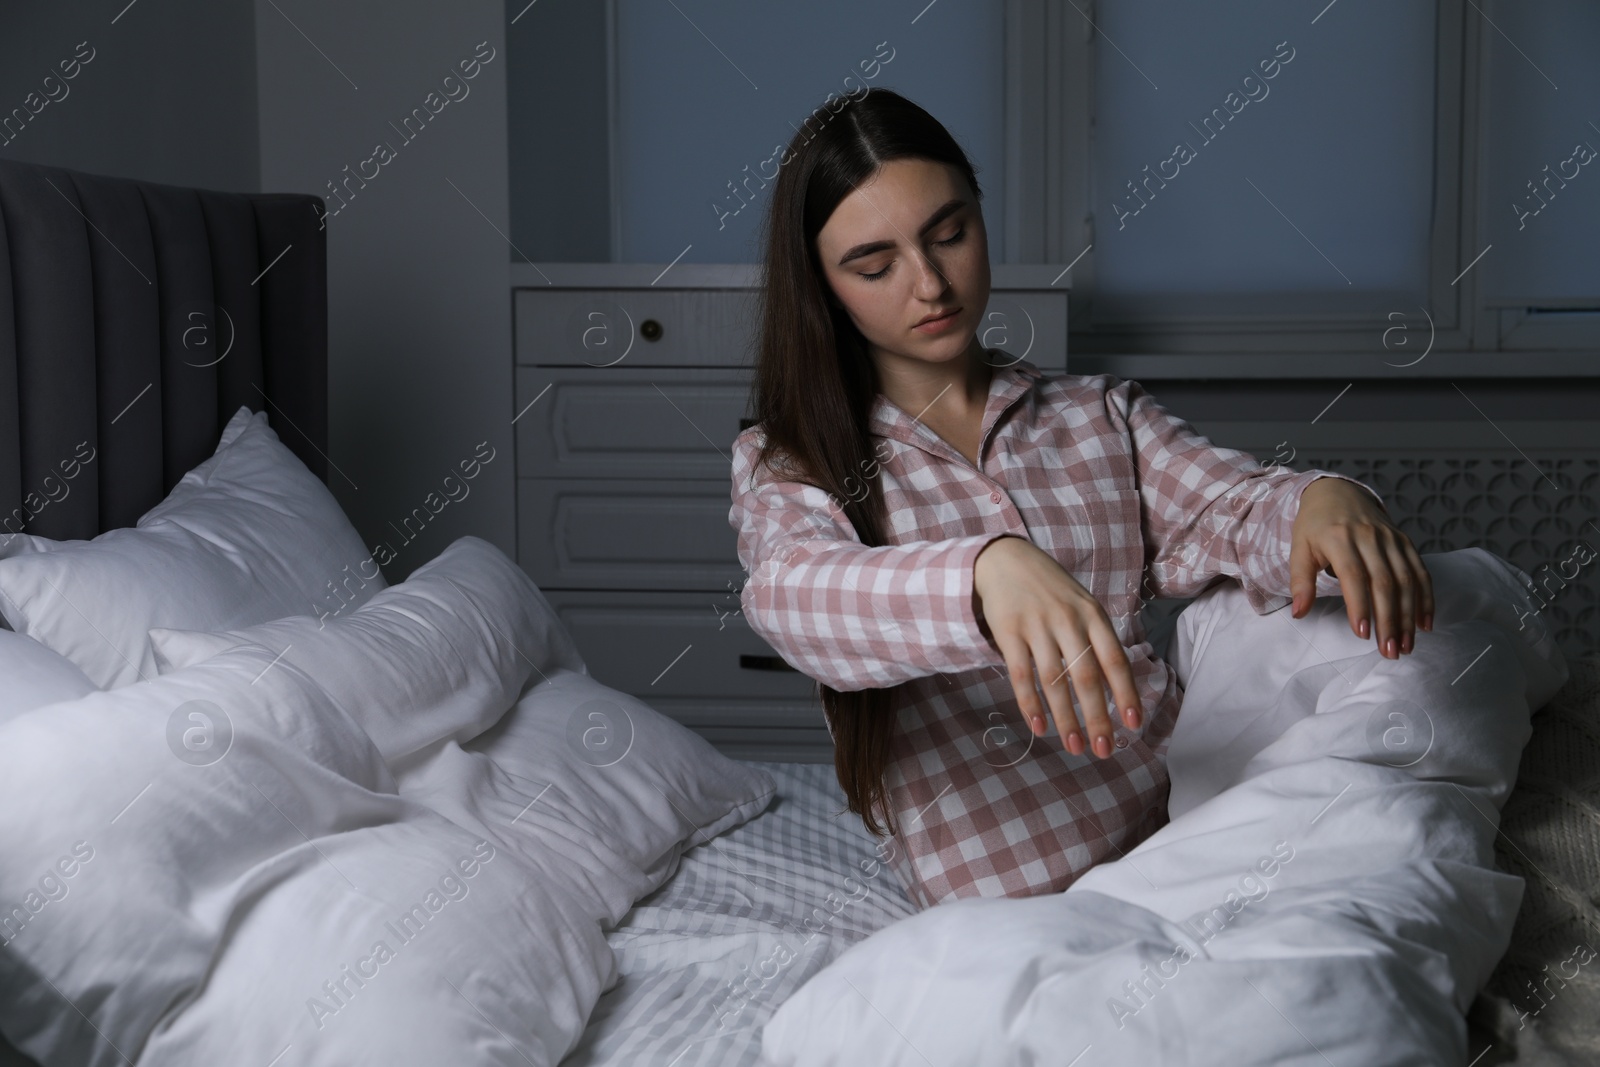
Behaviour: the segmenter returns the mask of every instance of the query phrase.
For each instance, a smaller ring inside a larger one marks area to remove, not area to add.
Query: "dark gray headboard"
[[[131,526],[191,468],[210,455],[228,418],[242,405],[266,411],[275,432],[318,476],[327,479],[327,305],[325,232],[318,226],[317,198],[304,194],[238,194],[172,186],[0,160],[0,533],[25,532],[55,539],[87,539],[114,527]],[[95,459],[74,468],[90,447]]]

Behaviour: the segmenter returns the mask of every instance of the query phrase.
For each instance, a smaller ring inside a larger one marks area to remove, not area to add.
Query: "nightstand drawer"
[[[689,290],[661,288],[601,290],[517,289],[514,298],[516,364],[524,365],[567,366],[590,369],[627,367],[746,366],[753,364],[756,294],[754,290]]]
[[[517,365],[565,366],[598,371],[623,367],[752,367],[755,363],[759,308],[756,289],[536,289],[514,289],[514,359]],[[1068,292],[1064,289],[998,289],[993,289],[978,328],[979,343],[1031,361],[1047,373],[1066,371]]]
[[[740,430],[749,399],[751,371],[740,369],[617,368],[602,372],[566,367],[518,367],[516,373],[516,441],[519,472],[543,478],[729,478],[732,445]]]
[[[740,614],[737,594],[550,592],[545,594],[576,643],[592,678],[636,697],[711,741],[726,753],[743,758],[830,762],[832,749],[814,681],[787,666],[766,642],[752,632]]]
[[[529,478],[518,480],[518,561],[542,589],[722,590],[741,585],[744,575],[738,561],[736,535],[729,522],[731,480],[725,472],[720,480],[666,481]]]
[[[815,681],[788,666],[766,642],[752,631],[741,614],[738,593],[611,593],[556,590],[545,594],[574,638],[593,677],[642,698],[743,699],[811,706],[815,701]]]

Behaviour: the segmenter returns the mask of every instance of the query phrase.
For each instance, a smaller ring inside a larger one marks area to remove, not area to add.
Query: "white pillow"
[[[0,1031],[39,1063],[157,1063],[172,1067],[289,1062],[304,1065],[471,1063],[551,1067],[573,1047],[602,990],[616,980],[616,961],[596,921],[597,906],[551,865],[526,860],[400,795],[374,746],[313,679],[258,649],[238,649],[181,672],[23,714],[0,725]]]
[[[31,636],[72,661],[99,687],[110,688],[157,675],[147,636],[153,626],[207,630],[243,627],[289,615],[332,616],[350,611],[386,586],[374,560],[326,487],[278,439],[262,414],[241,407],[226,426],[215,454],[185,475],[164,501],[140,518],[136,527],[111,530],[90,541],[55,541],[18,534],[21,544],[0,561],[0,611],[15,632]]]
[[[561,851],[615,923],[634,901],[669,878],[683,850],[759,813],[776,793],[770,774],[727,758],[697,735],[634,698],[593,680],[565,628],[534,582],[498,549],[476,537],[463,537],[399,584],[321,628],[310,618],[285,618],[240,632],[213,634],[153,629],[149,638],[162,671],[181,669],[243,644],[256,645],[313,676],[369,734],[397,777],[401,792],[494,839],[513,826],[532,838],[506,837],[506,847]]]
[[[448,738],[464,742],[492,726],[519,697],[530,677],[563,667],[581,672],[586,669],[572,639],[535,583],[499,549],[478,537],[460,537],[401,584],[384,589],[354,611],[326,620],[305,616],[279,618],[247,629],[214,633],[159,628],[150,630],[149,639],[158,669],[164,673],[201,662],[229,648],[247,644],[265,648],[314,677],[367,732],[390,767],[398,770],[413,756]]]
[[[605,907],[604,922],[614,926],[637,900],[660,886],[674,873],[682,853],[761,813],[776,795],[776,783],[764,769],[725,757],[703,738],[639,700],[576,671],[558,668],[530,688],[494,727],[460,746],[448,744],[396,775],[400,793],[426,804],[459,824],[486,835],[514,825],[537,835],[546,851],[564,840],[563,856],[586,877],[586,892]]]
[[[76,699],[94,691],[96,687],[69,661],[31,638],[0,629],[0,725],[15,716],[42,706]]]

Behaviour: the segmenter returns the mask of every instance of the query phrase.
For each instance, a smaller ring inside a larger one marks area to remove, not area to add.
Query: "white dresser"
[[[513,265],[518,560],[559,612],[596,679],[648,702],[738,758],[831,762],[832,752],[815,683],[792,669],[742,620],[738,592],[745,580],[728,517],[731,502],[730,445],[747,422],[754,355],[757,270],[748,265],[660,265],[613,264]],[[982,343],[1028,358],[1046,371],[1065,371],[1068,295],[1060,266],[996,265]]]

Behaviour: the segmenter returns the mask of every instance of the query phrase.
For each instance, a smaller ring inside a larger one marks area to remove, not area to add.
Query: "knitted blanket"
[[[1506,802],[1494,848],[1498,867],[1525,879],[1525,890],[1508,952],[1472,1005],[1469,1018],[1474,1034],[1493,1043],[1495,1051],[1478,1065],[1509,1062],[1547,1067],[1572,1067],[1600,1063],[1600,854],[1600,651],[1569,660],[1571,674],[1566,685],[1532,717],[1533,734],[1522,754],[1516,786]]]

